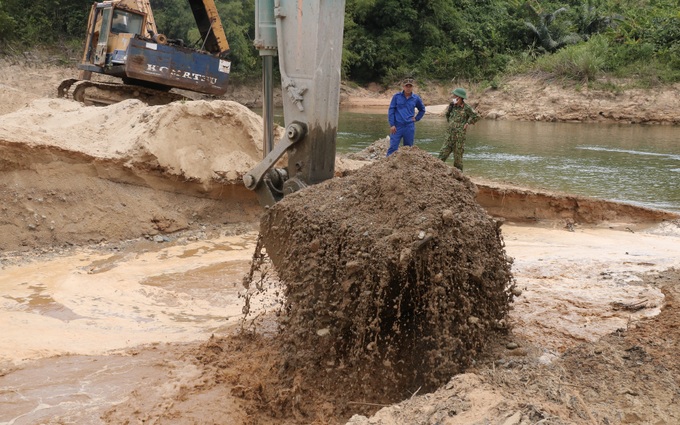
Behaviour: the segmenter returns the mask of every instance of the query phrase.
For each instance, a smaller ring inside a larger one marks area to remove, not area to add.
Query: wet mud
[[[279,337],[288,368],[293,371],[327,376],[330,382],[343,383],[348,391],[399,398],[404,391],[435,388],[467,367],[484,347],[491,333],[505,329],[505,320],[512,297],[511,261],[505,253],[499,223],[475,202],[476,188],[468,178],[420,149],[402,149],[393,156],[365,167],[345,178],[322,183],[285,199],[267,211],[261,222],[262,241],[284,286]]]

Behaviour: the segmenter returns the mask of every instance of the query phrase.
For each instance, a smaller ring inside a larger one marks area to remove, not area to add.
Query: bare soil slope
[[[658,124],[675,125],[680,124],[680,84],[644,89],[632,89],[620,88],[616,90],[610,90],[591,88],[571,82],[555,80],[545,76],[515,76],[505,80],[496,88],[481,88],[476,85],[463,82],[453,83],[449,88],[424,82],[417,85],[415,90],[423,99],[429,113],[440,114],[444,113],[444,107],[450,100],[450,91],[459,84],[467,88],[469,102],[485,119],[560,122],[603,122],[627,124]],[[344,86],[340,106],[386,110],[393,94],[401,89],[397,87],[382,87],[370,84],[367,88]],[[626,81],[601,81],[618,87],[625,86]]]
[[[609,91],[601,89],[591,89],[586,86],[576,87],[555,81],[522,77],[516,77],[508,80],[496,90],[490,89],[479,94],[476,100],[479,112],[489,119],[510,119],[527,121],[570,122],[611,122],[637,124],[680,124],[680,84],[660,88],[638,89],[628,89],[617,91]]]
[[[136,100],[130,100],[105,108],[89,108],[64,99],[37,99],[26,108],[3,116],[0,125],[1,176],[0,195],[4,218],[0,226],[0,250],[15,250],[25,247],[57,246],[136,238],[187,229],[200,223],[219,224],[239,222],[252,219],[259,213],[259,208],[240,182],[241,176],[256,164],[261,155],[260,118],[238,103],[225,101],[199,101],[150,107]]]

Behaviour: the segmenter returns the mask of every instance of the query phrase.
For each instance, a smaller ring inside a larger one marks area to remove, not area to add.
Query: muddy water
[[[180,383],[200,378],[201,372],[183,354],[182,343],[205,341],[213,334],[221,335],[233,332],[240,324],[242,305],[238,292],[243,290],[241,283],[249,268],[257,237],[256,232],[197,241],[177,240],[160,243],[144,241],[113,251],[82,249],[76,252],[46,259],[34,259],[23,264],[0,266],[0,412],[0,424],[12,425],[46,423],[106,423],[99,418],[109,407],[123,402],[147,379],[165,382],[168,376]],[[273,297],[265,293],[251,299],[252,310],[262,312],[274,306]],[[169,382],[166,388],[158,388],[162,393],[174,394],[181,385]]]
[[[510,182],[520,186],[538,188],[631,203],[652,208],[680,211],[680,156],[676,147],[679,140],[677,127],[607,124],[557,123],[482,120],[469,129],[464,163],[467,174],[492,180]],[[378,139],[389,135],[385,113],[366,113],[342,111],[340,115],[338,141],[338,151],[342,153],[361,150]],[[446,129],[444,117],[427,115],[417,124],[416,145],[434,154],[439,152]]]
[[[3,336],[0,340],[0,365],[17,364],[25,360],[64,354],[94,355],[145,343],[191,341],[207,337],[214,332],[223,332],[237,321],[242,311],[237,294],[241,287],[241,279],[248,269],[256,238],[255,232],[236,237],[228,237],[182,244],[148,242],[143,245],[110,254],[92,251],[84,251],[57,258],[4,267],[0,272],[0,320]]]
[[[674,267],[680,267],[680,224],[663,223],[637,233],[599,228],[582,229],[570,232],[561,227],[549,228],[503,226],[507,254],[514,258],[513,271],[523,295],[515,299],[513,310],[510,314],[515,333],[522,335],[544,349],[548,355],[558,354],[581,342],[591,342],[618,329],[626,329],[639,319],[657,315],[664,304],[664,296],[657,288],[639,284],[639,273],[655,273]]]

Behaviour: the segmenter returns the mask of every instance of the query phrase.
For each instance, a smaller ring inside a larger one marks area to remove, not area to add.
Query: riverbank
[[[680,84],[644,89],[625,88],[625,82],[619,82],[620,86],[616,90],[593,89],[574,82],[552,80],[545,78],[525,76],[516,76],[504,79],[497,89],[489,88],[481,89],[476,85],[462,85],[467,89],[469,102],[485,119],[557,122],[579,122],[676,125],[680,124]],[[341,107],[347,108],[386,109],[393,93],[400,88],[384,89],[376,85],[370,85],[366,88],[343,86]],[[449,93],[455,85],[448,87],[429,84],[417,85],[414,91],[422,97],[426,106],[432,106],[432,113],[442,113],[444,108],[440,106],[449,102]]]

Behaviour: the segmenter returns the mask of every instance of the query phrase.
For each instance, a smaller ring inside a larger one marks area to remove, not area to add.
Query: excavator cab
[[[142,36],[142,29],[144,26],[144,16],[140,14],[119,9],[114,9],[112,14],[110,36],[112,39],[109,45],[110,53],[108,50],[106,54],[110,54],[110,63],[114,65],[119,64],[125,64],[127,49],[132,38],[136,36]]]
[[[102,67],[108,64],[113,65],[119,65],[125,63],[127,49],[132,38],[136,36],[143,36],[142,32],[145,22],[145,15],[134,11],[117,8],[111,3],[96,3],[93,8],[94,19],[95,23],[88,35],[88,39],[93,41],[89,45],[95,48],[92,64]],[[85,61],[91,58],[92,52],[85,52]]]
[[[115,34],[128,33],[141,35],[144,20],[142,15],[118,9],[113,11],[111,28],[111,32]]]

